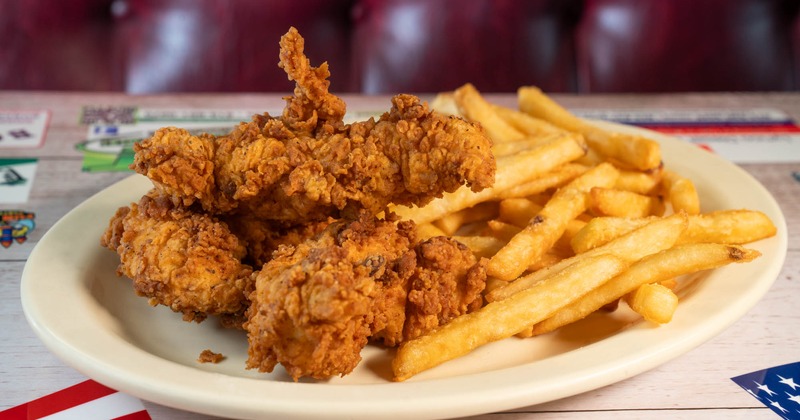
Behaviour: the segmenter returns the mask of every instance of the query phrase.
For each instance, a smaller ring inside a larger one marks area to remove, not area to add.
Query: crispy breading
[[[154,193],[142,197],[139,202],[118,210],[101,239],[101,244],[117,252],[121,258],[117,273],[132,279],[136,294],[148,297],[152,305],[161,304],[183,314],[185,320],[201,321],[209,315],[241,318],[249,304],[246,295],[251,287],[251,267],[240,263],[246,251],[244,246],[225,224],[208,215],[194,212],[180,206],[175,206],[167,199]]]
[[[152,137],[134,145],[135,157],[132,169],[149,177],[163,194],[184,205],[199,203],[204,210],[213,214],[246,213],[265,219],[296,223],[335,217],[354,218],[362,209],[376,215],[389,204],[423,205],[446,192],[451,192],[465,184],[477,192],[493,184],[496,166],[489,139],[480,126],[457,117],[434,113],[416,96],[401,94],[391,99],[392,108],[378,118],[346,125],[342,121],[345,108],[341,99],[328,92],[327,66],[311,67],[303,53],[302,38],[292,29],[281,41],[281,65],[297,86],[281,117],[272,117],[267,114],[257,115],[248,123],[242,123],[225,136],[193,135],[184,129],[169,127],[158,130]]]

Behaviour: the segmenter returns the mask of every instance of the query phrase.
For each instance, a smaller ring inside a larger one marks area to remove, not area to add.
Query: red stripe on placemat
[[[56,413],[64,410],[117,392],[116,390],[107,387],[92,380],[88,380],[78,384],[39,398],[4,411],[0,413],[0,420],[11,420],[36,419]]]
[[[761,133],[766,134],[774,134],[778,133],[787,134],[800,133],[800,126],[792,125],[750,125],[740,126],[730,125],[726,126],[722,125],[718,126],[694,126],[690,125],[682,126],[658,125],[640,125],[641,127],[668,134],[757,134]]]
[[[112,420],[152,420],[152,419],[149,414],[146,410],[142,410],[142,411],[137,412],[118,417],[117,417]]]

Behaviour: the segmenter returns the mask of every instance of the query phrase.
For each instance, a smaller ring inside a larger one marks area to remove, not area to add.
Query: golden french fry
[[[672,247],[686,228],[688,216],[682,213],[657,219],[645,225],[596,248],[562,261],[554,265],[519,278],[486,294],[487,301],[495,301],[504,299],[535,284],[543,278],[552,274],[583,258],[604,254],[610,254],[625,259],[630,262],[636,261],[646,256]]]
[[[687,227],[676,244],[693,243],[707,243],[744,244],[767,238],[776,235],[777,229],[770,219],[763,212],[752,210],[719,210],[708,213],[689,216]],[[604,217],[596,217],[589,221],[571,240],[571,247],[575,253],[582,253],[599,246],[655,220],[655,216],[640,218]]]
[[[628,191],[644,195],[650,195],[657,191],[662,179],[662,170],[641,171],[621,170],[615,186],[615,189]]]
[[[492,145],[492,151],[495,157],[500,157],[512,155],[520,152],[534,149],[549,140],[548,138],[542,139],[527,138],[527,137],[520,140],[500,143],[496,143]]]
[[[453,239],[467,246],[473,253],[477,257],[483,257],[488,258],[495,254],[506,242],[495,237],[487,236],[479,236],[452,236]]]
[[[777,232],[777,228],[769,218],[763,212],[752,210],[720,210],[690,217],[688,226],[678,243],[697,243],[704,242],[734,244],[744,244],[774,236]]]
[[[498,220],[505,222],[521,227],[525,227],[531,219],[542,210],[543,206],[526,198],[510,198],[499,201],[498,210]]]
[[[460,316],[429,334],[414,339],[401,344],[392,363],[394,381],[403,381],[418,373],[465,354],[485,344],[512,336],[527,326],[546,318],[559,309],[623,271],[627,264],[620,259],[609,255],[602,255],[580,261],[548,278],[531,288],[514,295],[503,301],[490,303],[477,311]]]
[[[670,289],[674,291],[677,287],[678,283],[676,279],[672,278],[672,279],[663,280],[658,283],[659,284]]]
[[[684,211],[690,215],[695,215],[700,213],[700,203],[698,194],[695,186],[692,181],[670,170],[664,170],[662,182],[666,194],[667,200],[671,205],[675,212]]]
[[[568,253],[563,248],[553,247],[540,256],[539,259],[534,262],[527,267],[527,270],[531,272],[541,270],[557,264],[574,255],[575,254]]]
[[[573,254],[575,253],[571,245],[571,243],[576,234],[584,228],[588,222],[576,218],[568,222],[565,231],[555,244],[556,247],[566,250]]]
[[[608,217],[595,217],[586,223],[583,228],[576,233],[571,240],[570,244],[574,252],[578,254],[608,243],[612,240],[647,224],[657,219],[657,216],[651,216],[640,218]]]
[[[637,135],[613,132],[609,133],[600,129],[594,129],[584,134],[587,144],[601,155],[605,156],[623,166],[644,171],[656,170],[661,164],[661,158],[660,145],[653,140]]]
[[[585,192],[576,189],[569,188],[560,190],[548,204],[535,216],[531,219],[530,223],[491,258],[487,267],[487,273],[491,276],[506,280],[511,280],[517,277],[549,250],[563,233],[566,228],[567,223],[585,211],[587,199]]]
[[[511,239],[500,251],[491,258],[487,266],[487,274],[505,280],[511,280],[522,274],[530,265],[535,263],[549,249],[553,246],[566,230],[567,224],[585,211],[588,203],[586,191],[598,186],[610,186],[615,182],[618,172],[611,164],[601,164],[589,170],[559,190],[529,222],[525,228]]]
[[[533,335],[542,334],[581,319],[608,303],[620,298],[643,284],[652,283],[703,270],[711,269],[732,263],[748,262],[760,256],[760,252],[735,245],[713,244],[687,244],[673,247],[645,257],[631,265],[626,271],[597,288],[533,327]]]
[[[497,169],[494,186],[478,192],[474,192],[464,187],[434,200],[424,207],[393,206],[391,210],[404,219],[412,220],[418,223],[431,222],[447,214],[470,207],[482,202],[491,200],[503,191],[521,183],[535,178],[579,157],[584,153],[584,149],[571,137],[565,136],[530,151],[497,159]]]
[[[628,191],[597,187],[590,190],[589,210],[594,214],[601,216],[610,216],[634,218],[639,218],[654,215],[661,216],[664,212],[664,206],[660,197],[639,194]]]
[[[499,220],[491,220],[487,222],[487,230],[491,236],[495,237],[505,242],[509,241],[512,237],[518,233],[522,228],[516,225]]]
[[[657,283],[644,284],[625,295],[625,301],[631,309],[639,314],[648,321],[658,324],[664,324],[670,322],[677,308],[679,300],[677,295],[669,288]]]
[[[451,115],[462,116],[459,110],[454,97],[453,92],[439,92],[429,104],[430,109],[442,114],[447,115]]]
[[[493,202],[483,202],[471,207],[466,208],[446,215],[432,223],[443,231],[447,235],[454,235],[462,226],[466,224],[484,220],[489,220],[497,215],[497,205]]]
[[[500,117],[495,111],[491,104],[486,101],[472,84],[467,83],[455,90],[453,94],[460,113],[470,120],[478,122],[483,126],[489,136],[495,143],[499,143],[519,140],[523,138],[524,134],[512,126]]]
[[[541,193],[548,190],[561,187],[575,178],[586,172],[589,168],[588,166],[575,163],[567,163],[545,174],[530,181],[517,185],[506,190],[498,195],[499,198],[509,198],[526,197]]]
[[[421,224],[416,224],[416,230],[417,238],[422,241],[428,239],[432,237],[441,236],[446,236],[446,233],[434,225],[430,223],[425,223]]]
[[[549,122],[514,109],[493,104],[493,108],[498,115],[510,125],[527,136],[532,136],[536,137],[557,134],[566,134],[565,130]]]
[[[521,112],[528,114],[532,116],[549,122],[556,126],[572,132],[584,133],[592,129],[585,122],[561,106],[541,91],[538,87],[532,86],[524,86],[517,89],[518,105]]]
[[[520,110],[533,116],[547,121],[566,130],[581,133],[589,146],[603,156],[610,158],[626,166],[640,170],[651,170],[659,167],[661,163],[661,157],[660,146],[655,141],[636,135],[621,133],[611,133],[585,122],[571,113],[542,92],[538,87],[526,86],[518,89],[517,93]]]
[[[518,140],[498,143],[496,141],[492,146],[492,152],[497,157],[507,156],[526,151],[531,150],[563,137],[571,137],[578,143],[583,145],[584,141],[582,136],[579,134],[566,132],[562,134],[549,134],[544,136],[534,137],[524,137]]]

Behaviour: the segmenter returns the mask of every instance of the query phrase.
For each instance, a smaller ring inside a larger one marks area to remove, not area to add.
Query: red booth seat
[[[83,90],[122,91],[135,94],[170,92],[288,92],[292,86],[277,65],[279,37],[294,25],[306,39],[306,50],[313,62],[329,61],[332,73],[332,90],[339,92],[382,93],[443,91],[471,81],[483,92],[512,92],[520,85],[533,84],[551,92],[783,91],[800,89],[800,3],[796,0],[233,0],[0,0],[0,90]]]

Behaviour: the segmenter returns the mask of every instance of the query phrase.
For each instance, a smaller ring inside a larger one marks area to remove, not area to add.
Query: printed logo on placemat
[[[10,247],[14,242],[21,243],[25,242],[28,236],[35,228],[35,213],[18,210],[0,210],[0,245],[5,248]]]
[[[0,110],[0,148],[34,148],[40,146],[44,140],[50,115],[49,110]]]
[[[32,185],[37,166],[38,159],[32,158],[20,158],[6,159],[0,158],[0,203],[23,203],[27,202]]]
[[[136,122],[136,113],[138,108],[135,106],[84,106],[81,115],[79,122],[84,125],[97,124],[132,124]]]

